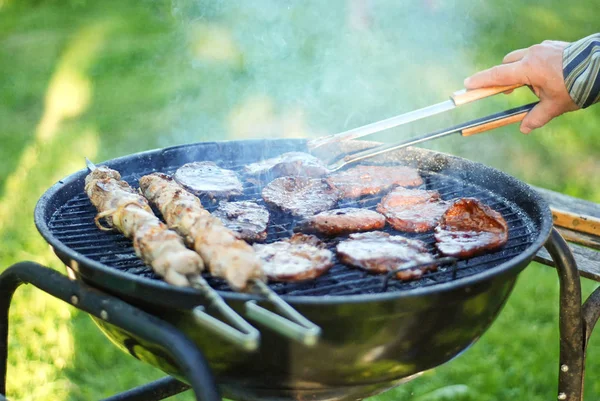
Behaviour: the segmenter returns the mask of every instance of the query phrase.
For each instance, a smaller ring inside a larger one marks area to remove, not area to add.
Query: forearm
[[[573,101],[581,108],[586,108],[600,101],[600,32],[584,38],[570,44],[564,49],[563,58],[563,72],[566,88]]]

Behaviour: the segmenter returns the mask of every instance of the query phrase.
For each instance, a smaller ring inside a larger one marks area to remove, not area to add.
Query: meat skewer
[[[140,188],[145,197],[160,210],[168,226],[183,236],[186,243],[200,254],[213,276],[225,278],[232,288],[239,291],[255,290],[272,302],[279,311],[289,319],[284,318],[265,309],[252,302],[246,303],[247,312],[252,317],[285,335],[292,337],[308,345],[315,345],[321,329],[305,318],[273,292],[265,283],[266,279],[260,259],[249,244],[240,239],[217,218],[204,209],[199,199],[184,188],[170,176],[160,173],[153,173],[139,178]]]
[[[90,172],[85,181],[85,192],[98,211],[95,221],[99,228],[106,231],[115,229],[128,238],[133,240],[133,244],[136,254],[159,275],[165,278],[168,283],[182,287],[193,287],[200,290],[207,297],[209,304],[220,312],[232,325],[228,325],[205,312],[201,306],[194,308],[194,315],[197,321],[207,328],[227,338],[244,349],[251,350],[258,348],[260,336],[259,332],[232,309],[225,302],[208,284],[200,275],[204,268],[204,264],[200,256],[186,247],[182,239],[176,232],[171,230],[155,216],[146,199],[130,187],[128,183],[122,180],[119,172],[104,166],[97,167],[86,158],[86,163]],[[102,226],[100,222],[101,217],[106,219],[108,227]]]
[[[261,267],[261,262],[249,244],[240,239],[217,218],[204,209],[198,197],[187,191],[171,177],[160,173],[155,173],[141,177],[139,181],[140,189],[145,197],[160,210],[168,226],[172,228],[182,236],[188,246],[196,251],[202,258],[213,276],[224,278],[234,290],[247,290],[251,281],[265,281],[265,276]]]

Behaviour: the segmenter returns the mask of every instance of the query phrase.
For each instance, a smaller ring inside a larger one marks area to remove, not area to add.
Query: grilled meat
[[[403,166],[364,166],[360,165],[331,175],[326,179],[332,186],[342,191],[344,198],[358,198],[362,196],[378,194],[395,186],[414,187],[423,184],[423,181],[417,170]]]
[[[218,208],[211,214],[220,219],[225,226],[238,234],[238,237],[250,242],[258,242],[266,240],[267,236],[267,226],[269,219],[269,212],[264,206],[248,201],[241,201],[237,202],[221,202]]]
[[[186,164],[177,169],[174,175],[175,180],[190,192],[198,196],[206,195],[212,198],[229,198],[230,196],[241,195],[243,191],[243,187],[237,175],[234,171],[222,168],[210,161],[204,161],[202,162],[194,162]]]
[[[284,240],[268,244],[254,244],[253,246],[259,256],[263,262],[263,268],[269,279],[276,281],[291,282],[313,279],[321,275],[334,265],[334,256],[332,252],[324,248],[324,245],[314,235],[294,234],[291,238]]]
[[[133,245],[137,256],[153,269],[155,273],[164,278],[167,282],[177,286],[190,286],[189,278],[200,274],[204,267],[203,261],[197,253],[187,249],[181,237],[175,232],[170,230],[155,216],[146,199],[130,187],[128,183],[122,180],[120,173],[107,167],[101,166],[92,171],[85,179],[85,192],[99,213],[96,218],[96,223],[102,230],[115,229],[120,232],[126,237],[133,240]],[[109,228],[102,227],[98,221],[105,216]]]
[[[434,257],[428,251],[424,242],[397,236],[392,236],[385,232],[373,231],[374,232],[351,234],[348,239],[339,243],[336,248],[338,256],[343,263],[357,267],[376,273],[386,273],[407,266],[407,270],[400,270],[395,276],[401,280],[419,279],[425,272],[437,269]],[[408,268],[412,264],[426,264],[428,265],[416,268]]]
[[[269,205],[277,207],[286,212],[296,216],[306,217],[333,208],[336,204],[339,198],[340,193],[337,189],[333,188],[323,179],[314,179],[298,177],[280,177],[269,183],[262,191],[262,197]]]
[[[474,198],[462,198],[453,203],[442,217],[440,224],[435,230],[436,246],[441,253],[446,255],[465,258],[471,257],[487,251],[495,250],[503,246],[508,241],[508,226],[501,214]]]
[[[395,189],[384,197],[378,205],[376,210],[385,216],[389,224],[395,229],[399,231],[420,233],[432,230],[436,227],[449,204],[441,199],[438,191],[433,191],[414,189],[408,189],[400,187]]]
[[[168,225],[182,235],[189,247],[193,248],[202,258],[213,276],[224,278],[234,290],[245,290],[251,280],[256,279],[260,280],[264,279],[260,261],[250,245],[240,239],[218,219],[205,210],[197,197],[188,192],[171,177],[160,173],[154,173],[143,177],[139,180],[141,189],[146,198],[159,209]]]
[[[288,152],[279,156],[245,166],[244,171],[247,175],[254,176],[266,176],[272,179],[284,176],[319,177],[326,175],[329,171],[326,166],[321,160],[310,154],[302,152]]]
[[[353,208],[341,208],[322,212],[308,218],[297,225],[294,231],[311,232],[315,232],[331,236],[341,235],[355,232],[359,232],[382,229],[385,225],[385,217],[378,213],[367,209]]]

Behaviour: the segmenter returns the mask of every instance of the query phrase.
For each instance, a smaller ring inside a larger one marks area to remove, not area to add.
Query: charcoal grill
[[[99,231],[92,220],[97,213],[83,192],[84,169],[60,181],[43,195],[34,211],[37,228],[67,267],[67,273],[74,281],[101,291],[138,309],[138,316],[146,314],[186,336],[190,341],[179,340],[182,346],[200,350],[207,361],[224,396],[238,400],[289,399],[359,399],[379,393],[453,358],[471,346],[492,323],[509,297],[519,272],[527,265],[549,237],[552,224],[550,210],[540,196],[523,183],[494,169],[461,158],[420,149],[409,148],[372,158],[368,163],[408,165],[419,169],[425,180],[424,188],[438,190],[444,199],[469,196],[476,197],[502,214],[509,225],[509,241],[501,250],[448,265],[417,280],[400,282],[338,264],[320,278],[303,283],[270,283],[270,288],[323,331],[320,340],[313,348],[294,342],[256,321],[250,321],[261,333],[261,346],[255,352],[243,352],[195,324],[191,310],[207,301],[196,290],[171,286],[162,281],[136,257],[129,241],[119,234]],[[102,163],[121,172],[124,178],[135,186],[142,175],[155,171],[172,172],[184,163],[210,159],[223,167],[237,169],[262,157],[272,157],[288,151],[306,151],[306,142],[301,139],[287,140],[225,141],[180,146],[136,154]],[[144,332],[94,305],[87,307],[98,326],[119,348],[193,386],[198,396],[210,398],[213,394],[206,390],[206,374],[201,379],[176,345],[148,337]],[[268,309],[273,307],[258,295],[232,292],[223,281],[207,276],[207,282],[243,317],[245,302],[252,301]],[[274,212],[269,226],[267,242],[291,236],[296,221],[281,213]],[[362,141],[349,141],[334,151],[320,148],[323,157],[336,158],[336,153],[362,150],[375,144]],[[259,185],[247,183],[243,195],[233,200],[253,200],[261,202]],[[366,197],[355,201],[344,201],[339,206],[375,207],[381,197]],[[423,240],[434,250],[432,234],[408,235]],[[218,205],[204,198],[203,204],[210,210]],[[331,248],[344,237],[325,240]]]

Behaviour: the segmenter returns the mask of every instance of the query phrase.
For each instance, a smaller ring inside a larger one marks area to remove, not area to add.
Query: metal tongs
[[[322,146],[358,138],[454,109],[459,106],[501,93],[513,90],[522,86],[522,84],[490,87],[468,91],[463,89],[452,94],[449,100],[430,106],[340,133],[312,140],[307,143],[310,151]],[[521,121],[525,116],[538,102],[534,102],[529,104],[463,123],[450,128],[428,133],[424,135],[394,144],[387,144],[345,156],[327,167],[332,171],[336,171],[354,162],[395,150],[459,132],[463,136],[470,136]]]

